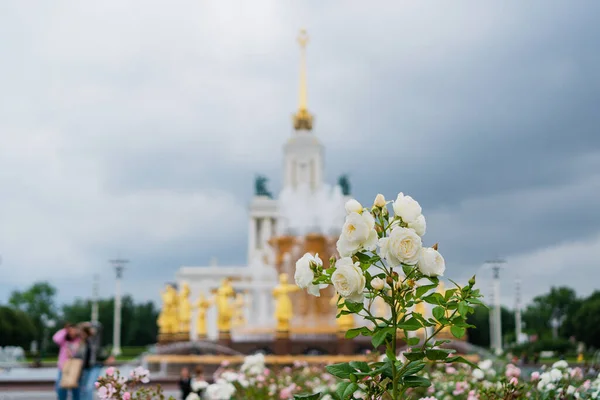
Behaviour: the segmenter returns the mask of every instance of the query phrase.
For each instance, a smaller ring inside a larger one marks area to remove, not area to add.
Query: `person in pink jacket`
[[[74,326],[67,323],[64,328],[55,333],[52,340],[59,346],[58,365],[59,372],[56,384],[56,389],[58,400],[67,400],[68,394],[68,389],[60,388],[60,383],[62,376],[62,368],[65,362],[76,354],[80,341],[78,329]],[[79,388],[71,389],[72,396],[72,400],[79,400]]]

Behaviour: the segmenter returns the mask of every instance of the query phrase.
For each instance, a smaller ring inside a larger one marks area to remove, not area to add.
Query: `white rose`
[[[385,281],[382,279],[378,277],[376,277],[371,280],[371,285],[375,290],[379,290],[383,289],[385,285]]]
[[[485,376],[484,372],[480,369],[474,369],[472,372],[473,377],[477,380],[482,380],[486,377]]]
[[[235,386],[228,382],[222,379],[218,379],[215,383],[209,386],[206,390],[206,395],[209,400],[228,400],[232,397],[235,392]]]
[[[365,287],[366,280],[358,262],[354,263],[351,258],[345,257],[338,260],[335,266],[336,268],[331,277],[331,281],[337,292],[348,301],[353,302],[359,302],[363,301],[363,291]]]
[[[421,237],[425,235],[426,229],[426,222],[425,218],[421,213],[414,221],[407,224],[409,228],[413,229]]]
[[[568,368],[568,364],[567,361],[563,360],[560,360],[556,362],[552,365],[552,368],[556,368],[561,369]]]
[[[197,393],[192,392],[184,399],[187,400],[201,400],[201,399]],[[194,390],[193,388],[192,390]]]
[[[487,370],[491,368],[493,364],[493,363],[491,360],[487,359],[478,363],[478,367],[482,370]]]
[[[353,212],[360,214],[362,213],[363,209],[362,205],[356,200],[355,199],[351,199],[347,201],[345,205],[346,213],[349,214]]]
[[[385,207],[386,203],[385,197],[381,194],[377,194],[376,199],[375,197],[374,204],[372,204],[376,207],[381,207],[379,208]]]
[[[309,294],[320,298],[320,290],[328,285],[325,284],[315,285],[312,283],[314,279],[314,272],[310,266],[312,262],[322,267],[322,261],[316,253],[314,257],[309,253],[307,253],[296,262],[296,268],[294,276],[297,286],[301,288],[306,288]]]
[[[421,215],[422,211],[421,207],[418,202],[414,200],[411,196],[405,196],[401,191],[397,197],[393,204],[393,209],[395,214],[401,218],[406,224],[413,222]]]
[[[425,275],[430,276],[443,276],[445,269],[445,263],[444,259],[440,253],[436,250],[432,248],[422,248],[419,253],[418,262],[418,267],[421,272]]]
[[[350,256],[363,249],[370,250],[375,250],[377,242],[377,233],[375,230],[375,221],[372,215],[367,212],[360,214],[352,211],[347,217],[342,229],[342,232],[337,242],[336,246],[340,256],[345,257]]]
[[[193,379],[191,383],[191,387],[194,392],[197,392],[204,389],[208,387],[209,385],[206,381],[200,380],[201,381]]]
[[[379,245],[381,249],[381,256],[385,258],[393,266],[397,266],[401,264],[414,265],[417,263],[420,249],[422,248],[422,243],[421,239],[414,230],[408,228],[396,227],[391,232],[389,237],[381,238],[379,241]]]

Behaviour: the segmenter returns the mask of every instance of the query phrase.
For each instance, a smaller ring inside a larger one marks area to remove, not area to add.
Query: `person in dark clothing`
[[[94,400],[95,389],[95,383],[99,377],[104,363],[110,364],[114,361],[114,357],[107,357],[107,354],[103,353],[101,348],[100,333],[100,326],[95,327],[90,323],[83,323],[79,325],[82,341],[77,356],[83,360],[82,370],[80,380],[80,400]]]
[[[181,370],[179,382],[179,387],[181,391],[182,397],[180,399],[185,400],[187,397],[192,391],[191,385],[192,381],[189,370],[189,369],[185,367],[181,369]]]

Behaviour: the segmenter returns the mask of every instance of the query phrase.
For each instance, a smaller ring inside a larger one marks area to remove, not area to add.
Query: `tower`
[[[307,187],[312,191],[316,190],[322,185],[323,169],[323,147],[313,132],[313,115],[308,111],[307,100],[307,86],[306,49],[309,39],[305,30],[301,30],[297,40],[300,46],[300,69],[299,104],[297,112],[293,116],[293,125],[294,131],[284,146],[284,188],[296,189],[300,187]]]
[[[294,190],[301,189],[312,193],[319,189],[322,184],[324,163],[323,162],[324,150],[322,145],[313,133],[313,115],[308,111],[307,100],[307,83],[306,50],[308,42],[308,36],[305,30],[301,30],[298,39],[300,51],[299,103],[297,112],[293,116],[293,131],[283,148],[284,153],[283,178],[283,189]],[[269,240],[275,236],[283,234],[280,222],[280,208],[277,200],[267,195],[264,178],[257,178],[257,189],[250,206],[250,214],[248,244],[248,261],[251,265],[258,258],[269,257]]]

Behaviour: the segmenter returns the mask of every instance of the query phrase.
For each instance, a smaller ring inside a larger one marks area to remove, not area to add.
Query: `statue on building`
[[[178,306],[177,310],[179,323],[179,327],[178,332],[184,334],[189,335],[190,329],[191,318],[192,308],[191,303],[189,299],[190,291],[189,285],[186,283],[184,283],[178,295]]]
[[[161,292],[161,296],[163,305],[157,321],[159,328],[159,333],[166,334],[171,334],[179,332],[178,304],[177,293],[175,289],[172,285],[167,285],[165,290]]]
[[[348,176],[349,175],[343,175],[338,178],[338,185],[341,189],[344,196],[350,196],[351,194],[351,189],[350,182]]]
[[[219,332],[227,334],[231,332],[231,323],[233,312],[231,301],[236,295],[231,283],[231,278],[226,278],[222,281],[222,285],[217,289],[216,300],[217,309],[218,313],[217,324]]]
[[[195,308],[197,309],[196,326],[196,331],[198,339],[202,339],[206,338],[207,334],[206,313],[208,309],[214,302],[214,298],[206,299],[202,293],[201,293],[198,299],[195,304]]]
[[[355,323],[354,318],[352,314],[343,314],[336,318],[336,322],[339,332],[345,332],[353,328]],[[336,293],[330,300],[330,304],[336,307],[336,316],[339,311],[349,311],[345,305],[340,309],[337,308],[338,301],[340,296]]]
[[[260,175],[256,177],[255,182],[255,195],[258,196],[265,196],[269,198],[273,198],[272,193],[268,190],[267,185],[268,179],[265,177]]]
[[[246,302],[243,294],[238,292],[233,302],[233,306],[234,310],[232,318],[232,326],[235,327],[244,326],[246,323],[246,319],[244,313],[244,309]]]
[[[273,296],[275,300],[275,318],[277,322],[276,330],[279,332],[288,332],[290,328],[290,321],[293,315],[292,304],[289,294],[300,289],[297,285],[288,283],[288,274],[282,273],[279,277],[279,285],[273,289]]]

